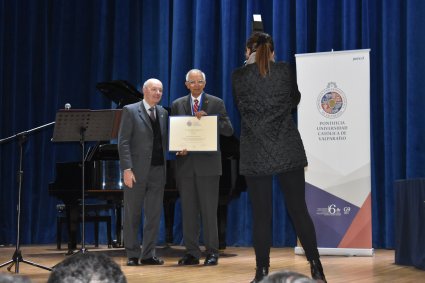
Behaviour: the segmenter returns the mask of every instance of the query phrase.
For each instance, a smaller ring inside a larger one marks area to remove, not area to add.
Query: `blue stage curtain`
[[[111,103],[95,89],[97,82],[122,79],[136,85],[152,77],[160,78],[164,85],[163,106],[169,106],[173,100],[189,93],[184,84],[185,74],[190,68],[201,68],[207,75],[206,91],[223,99],[238,136],[240,129],[239,114],[233,103],[230,80],[231,72],[244,61],[244,44],[251,31],[252,14],[262,14],[265,31],[271,34],[275,41],[276,59],[295,63],[294,54],[371,48],[371,101],[373,244],[375,248],[394,248],[394,203],[393,182],[397,179],[424,177],[425,171],[424,91],[425,57],[424,0],[403,1],[399,0],[377,1],[357,0],[275,0],[271,1],[251,0],[181,0],[177,1],[155,0],[67,1],[45,0],[2,0],[0,4],[0,139],[55,121],[55,112],[69,102],[73,108],[94,109],[111,108]],[[48,183],[55,179],[55,162],[79,160],[80,150],[78,143],[51,143],[53,126],[29,134],[23,148],[23,179],[21,215],[21,243],[51,243],[55,242],[56,199],[48,195]],[[15,139],[0,145],[0,244],[14,244],[16,240],[16,209],[18,193],[17,176],[19,161],[19,142]],[[227,245],[251,246],[251,215],[249,199],[245,191],[229,203]],[[291,222],[286,213],[278,182],[275,180],[274,221],[273,245],[278,246],[294,246],[296,239]],[[180,211],[178,205],[176,211],[175,242],[181,243]],[[92,240],[91,229],[87,229],[88,238]],[[164,238],[164,229],[161,229],[161,242]]]

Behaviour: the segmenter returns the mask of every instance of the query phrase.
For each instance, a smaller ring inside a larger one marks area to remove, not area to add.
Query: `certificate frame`
[[[218,151],[219,142],[218,129],[218,115],[211,115],[209,116],[202,116],[200,120],[195,116],[169,116],[169,135],[168,133],[169,140],[168,144],[170,152],[178,152],[185,149],[189,152],[214,152]]]

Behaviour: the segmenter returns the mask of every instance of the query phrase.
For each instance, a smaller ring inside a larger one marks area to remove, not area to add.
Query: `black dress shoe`
[[[139,265],[138,258],[129,258],[127,262],[127,266],[135,266]]]
[[[141,259],[140,262],[141,264],[146,265],[163,265],[164,263],[164,261],[163,260],[159,258],[154,256],[154,257],[149,258],[145,259]]]
[[[255,278],[250,282],[253,283],[257,283],[261,281],[264,277],[268,275],[269,271],[269,267],[257,267],[256,270]]]
[[[218,263],[218,254],[211,253],[207,255],[204,262],[204,265],[208,266],[217,265]]]
[[[319,282],[327,283],[323,270],[323,268],[319,259],[314,260],[308,261],[310,262],[311,272],[312,278],[318,281]]]
[[[199,259],[190,254],[186,254],[178,261],[178,265],[195,265],[199,264]]]

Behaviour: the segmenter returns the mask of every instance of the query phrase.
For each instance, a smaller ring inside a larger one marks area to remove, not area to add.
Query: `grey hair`
[[[311,279],[305,275],[294,271],[282,270],[284,271],[273,272],[275,273],[270,274],[262,279],[259,283],[313,283],[317,282],[316,280],[312,279]]]
[[[154,81],[160,82],[161,84],[163,83],[159,80],[155,78],[151,78],[147,80],[146,80],[143,85],[142,88],[142,90],[146,88],[148,85],[150,83]]]
[[[189,81],[189,74],[193,72],[197,72],[201,74],[203,78],[204,81],[206,81],[206,77],[205,73],[198,69],[192,69],[188,71],[185,77],[186,81]]]
[[[96,252],[92,252],[90,253],[79,253],[65,259],[54,267],[48,278],[48,283],[71,283],[80,282],[103,283],[127,283],[126,278],[119,265],[111,258],[104,254]]]

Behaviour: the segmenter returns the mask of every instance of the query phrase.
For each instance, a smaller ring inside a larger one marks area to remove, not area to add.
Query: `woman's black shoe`
[[[323,268],[319,259],[315,259],[315,260],[308,261],[310,262],[311,272],[312,278],[316,280],[321,280],[322,282],[327,283],[323,270]]]
[[[256,270],[255,278],[250,282],[253,283],[257,283],[261,281],[264,277],[268,275],[269,271],[269,267],[257,267]]]

